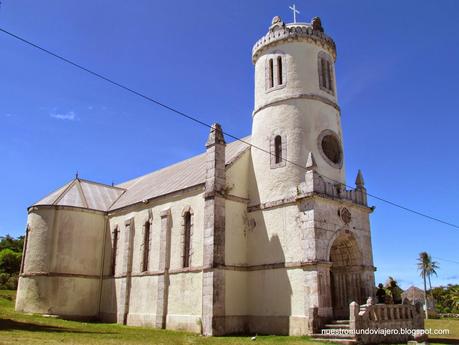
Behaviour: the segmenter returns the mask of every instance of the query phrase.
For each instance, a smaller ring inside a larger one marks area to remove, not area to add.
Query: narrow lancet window
[[[318,62],[319,66],[319,78],[320,88],[325,91],[332,94],[334,93],[333,79],[333,73],[332,64],[330,58],[324,53],[320,53]]]
[[[277,63],[278,67],[277,71],[278,73],[278,85],[282,85],[283,84],[283,80],[282,75],[283,74],[282,67],[282,57],[279,56],[277,59]]]
[[[183,252],[183,267],[186,268],[190,266],[190,258],[191,226],[191,212],[187,211],[184,216],[184,240],[183,247],[184,245]]]
[[[118,242],[119,231],[118,227],[116,227],[113,232],[113,241],[112,254],[111,271],[111,275],[114,276],[115,275],[116,265],[116,261]]]
[[[280,135],[277,135],[275,138],[274,142],[275,154],[275,163],[277,164],[282,162],[282,139]]]
[[[149,262],[150,244],[150,235],[151,237],[150,230],[150,221],[145,222],[144,231],[143,256],[142,271],[144,272],[148,271]]]
[[[321,63],[322,81],[322,86],[328,89],[328,79],[327,74],[326,61],[325,59],[321,59]]]
[[[270,88],[274,87],[274,68],[273,59],[270,59],[269,62],[269,86]]]

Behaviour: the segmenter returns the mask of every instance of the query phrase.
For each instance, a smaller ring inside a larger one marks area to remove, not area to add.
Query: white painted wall
[[[255,101],[252,132],[252,144],[270,152],[270,144],[275,132],[280,132],[287,143],[287,160],[303,167],[306,165],[308,154],[312,152],[316,160],[320,174],[341,182],[345,183],[344,163],[341,168],[334,167],[327,163],[321,154],[318,139],[321,132],[326,129],[334,131],[342,141],[340,115],[337,109],[330,105],[315,99],[296,99],[301,94],[323,98],[336,103],[336,97],[320,89],[318,73],[318,54],[324,50],[312,43],[306,42],[290,42],[275,46],[263,53],[255,63]],[[265,152],[252,148],[254,180],[250,185],[251,202],[256,203],[280,199],[294,192],[295,187],[304,180],[304,169],[289,163],[284,167],[271,169],[270,162],[270,156]],[[266,66],[268,59],[279,54],[284,55],[286,74],[285,87],[272,90],[266,90]],[[269,104],[270,105],[259,111],[256,110]]]
[[[105,225],[104,214],[75,208],[38,206],[30,210],[28,218],[29,231],[24,269],[25,276],[20,278],[17,297],[16,310],[27,312],[56,314],[71,317],[97,317],[98,307],[103,238]]]
[[[201,317],[202,273],[181,273],[175,272],[182,270],[182,253],[183,249],[182,236],[183,225],[182,220],[182,211],[189,206],[193,211],[193,224],[191,240],[192,256],[189,269],[199,270],[203,262],[203,240],[204,200],[201,187],[196,190],[173,196],[158,199],[147,204],[138,204],[124,211],[113,213],[110,217],[110,230],[105,259],[106,265],[105,270],[106,274],[110,274],[111,252],[113,230],[117,225],[120,231],[119,236],[116,263],[116,275],[120,275],[123,262],[123,254],[126,250],[125,245],[125,222],[133,217],[135,230],[133,244],[132,279],[128,323],[132,325],[154,325],[154,318],[156,314],[157,292],[157,277],[150,274],[159,274],[161,221],[160,212],[169,208],[171,212],[171,241],[170,264],[170,281],[169,290],[167,328],[184,329],[196,331]],[[104,280],[104,290],[101,310],[107,319],[113,318],[116,309],[115,305],[120,303],[121,286],[125,282],[124,278],[109,278]],[[151,241],[148,272],[143,276],[141,265],[143,254],[143,225],[149,218],[152,214]]]

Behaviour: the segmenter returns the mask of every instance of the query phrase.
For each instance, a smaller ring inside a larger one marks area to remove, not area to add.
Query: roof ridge
[[[170,165],[168,165],[157,170],[154,170],[144,175],[139,176],[126,181],[116,185],[118,186],[133,181],[138,180],[128,188],[118,187],[123,189],[126,190],[137,184],[139,182],[152,174],[159,173],[159,172],[173,167],[179,164],[182,164],[190,160],[198,158],[198,157],[206,154],[206,151],[188,158],[177,162]],[[226,144],[226,148],[230,145],[234,144],[238,142],[245,141],[252,136],[250,135],[240,139],[237,139],[231,142]],[[227,165],[233,162],[227,162],[229,163],[224,165]],[[250,146],[250,143],[246,145]]]
[[[89,204],[88,203],[82,187],[81,184],[81,182],[79,178],[76,178],[77,183],[76,183],[78,191],[85,207],[85,208],[89,208]]]
[[[120,195],[116,198],[115,199],[107,208],[107,212],[111,212],[110,211],[114,205],[127,191],[127,189],[124,189]]]
[[[105,187],[116,189],[119,189],[125,191],[126,189],[124,188],[111,185],[95,181],[87,180],[88,179],[77,178],[82,182],[84,182],[92,184],[99,185]]]
[[[71,180],[68,184],[66,188],[59,194],[53,202],[52,205],[57,205],[67,193],[75,184],[77,180],[77,178]]]

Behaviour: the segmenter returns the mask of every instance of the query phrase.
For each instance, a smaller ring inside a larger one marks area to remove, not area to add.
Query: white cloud
[[[73,121],[78,120],[78,118],[75,113],[74,111],[69,111],[65,113],[55,113],[57,112],[50,113],[50,117],[60,120],[64,120]]]

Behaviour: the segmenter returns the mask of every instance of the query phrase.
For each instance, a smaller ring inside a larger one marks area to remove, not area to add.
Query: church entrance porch
[[[353,235],[348,230],[338,236],[335,240],[330,251],[330,261],[332,264],[330,272],[331,291],[333,314],[334,318],[340,320],[349,319],[349,304],[354,301],[360,304],[364,303],[365,297],[364,285],[362,281],[362,256],[357,243]]]

